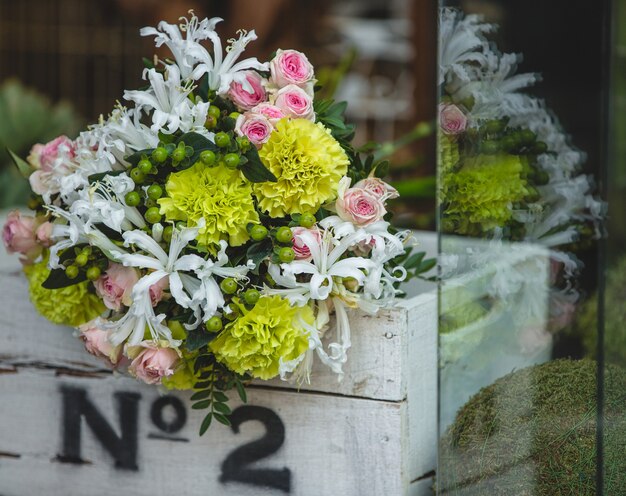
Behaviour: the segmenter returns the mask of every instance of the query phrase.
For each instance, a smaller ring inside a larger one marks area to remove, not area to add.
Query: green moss
[[[509,374],[475,395],[460,411],[455,422],[441,440],[438,486],[441,495],[536,496],[556,496],[563,495],[590,496],[596,494],[596,418],[597,412],[596,363],[589,360],[558,360]],[[626,370],[610,365],[605,372],[605,455],[605,495],[626,496],[626,458],[623,453],[626,442]]]

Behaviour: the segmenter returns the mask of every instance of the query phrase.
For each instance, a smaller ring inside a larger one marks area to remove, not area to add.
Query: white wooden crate
[[[297,393],[290,384],[278,381],[250,386],[248,406],[232,401],[240,420],[239,433],[215,423],[202,439],[197,434],[202,414],[190,409],[189,393],[170,393],[163,398],[156,389],[124,377],[111,375],[99,361],[87,354],[70,329],[52,325],[36,314],[28,300],[27,283],[17,267],[5,261],[0,266],[1,305],[0,336],[0,494],[4,496],[73,496],[108,494],[112,489],[128,495],[160,494],[258,496],[280,494],[361,496],[430,494],[436,461],[437,301],[435,288],[402,302],[397,309],[383,311],[375,317],[356,314],[352,319],[353,341],[343,383],[320,367],[315,368],[311,384]]]

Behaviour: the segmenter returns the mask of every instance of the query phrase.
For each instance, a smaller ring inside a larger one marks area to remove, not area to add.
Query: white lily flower
[[[240,83],[246,91],[252,93],[253,89],[247,79],[244,71],[251,69],[262,71],[269,71],[269,64],[259,62],[255,57],[237,61],[249,42],[258,39],[254,30],[247,32],[240,29],[238,39],[231,39],[226,49],[226,54],[224,58],[222,43],[216,32],[212,31],[207,33],[208,37],[213,42],[213,57],[203,46],[198,44],[189,46],[188,55],[194,58],[200,62],[191,75],[196,81],[206,73],[208,76],[209,88],[220,94],[227,93],[233,80]]]
[[[193,89],[190,83],[182,84],[179,67],[175,65],[168,65],[166,69],[167,79],[155,69],[144,70],[144,79],[147,77],[151,85],[150,89],[146,91],[136,90],[124,92],[124,98],[153,111],[152,116],[153,124],[151,128],[154,132],[165,129],[170,134],[175,132],[179,129],[181,115],[187,110],[183,110],[190,105],[187,97]]]

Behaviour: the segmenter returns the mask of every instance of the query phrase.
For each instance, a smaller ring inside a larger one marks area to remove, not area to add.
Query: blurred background
[[[265,61],[276,48],[293,48],[306,52],[316,68],[318,79],[325,84],[325,94],[349,101],[348,118],[357,125],[357,145],[372,140],[391,143],[399,140],[402,145],[393,155],[391,177],[403,196],[403,201],[395,206],[396,222],[411,227],[434,228],[434,137],[430,127],[415,127],[422,123],[433,123],[435,118],[436,0],[263,0],[263,9],[258,9],[258,0],[42,0],[0,0],[0,166],[2,170],[0,203],[3,207],[26,200],[28,193],[10,167],[4,149],[8,145],[21,156],[25,156],[33,143],[49,140],[59,134],[75,135],[81,127],[109,113],[124,90],[141,87],[142,57],[152,57],[155,51],[152,39],[139,37],[139,29],[163,21],[174,22],[191,9],[200,17],[221,17],[226,21],[218,28],[223,38],[231,37],[239,28],[256,29],[259,39],[248,47],[250,53]]]

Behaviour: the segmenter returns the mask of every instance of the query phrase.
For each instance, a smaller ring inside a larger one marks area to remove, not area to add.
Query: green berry
[[[89,259],[88,255],[84,253],[81,253],[75,257],[75,264],[80,267],[84,266],[88,263]]]
[[[494,134],[502,132],[504,129],[504,122],[503,122],[499,120],[492,120],[487,122],[484,126],[484,128],[487,133]]]
[[[133,168],[130,172],[130,176],[133,181],[137,184],[140,184],[144,182],[145,178],[145,174],[138,168]]]
[[[293,237],[291,229],[289,227],[283,226],[278,229],[276,233],[276,240],[281,243],[291,243]]]
[[[538,155],[546,153],[548,149],[548,147],[546,143],[541,141],[537,141],[534,145],[533,148],[533,152],[537,154]]]
[[[83,253],[87,255],[88,256],[92,254],[92,250],[93,251],[91,246],[85,246],[81,251],[81,253]]]
[[[69,265],[65,270],[65,275],[70,279],[75,279],[79,274],[79,268],[75,265]]]
[[[152,159],[156,161],[158,163],[162,163],[166,161],[168,157],[168,152],[166,148],[162,147],[157,147],[152,153]]]
[[[240,162],[240,158],[238,154],[236,153],[229,153],[224,156],[224,162],[227,168],[234,169],[238,166]]]
[[[209,108],[208,112],[208,116],[212,118],[216,121],[220,118],[221,114],[221,111],[218,106],[212,105]]]
[[[170,225],[164,228],[162,235],[163,240],[167,242],[170,242],[172,238],[173,231],[173,227]]]
[[[215,143],[218,147],[223,148],[229,146],[230,142],[230,137],[227,133],[223,132],[218,132],[215,136]]]
[[[96,266],[92,266],[87,270],[86,275],[89,280],[93,281],[97,280],[100,276],[101,272],[100,268]]]
[[[279,257],[280,261],[284,263],[288,263],[292,262],[295,258],[295,253],[293,249],[289,247],[284,247],[280,249],[279,253]]]
[[[209,150],[205,150],[200,153],[200,158],[201,162],[205,165],[210,166],[214,165],[216,161],[216,155],[213,151]]]
[[[220,286],[223,291],[228,294],[233,294],[237,291],[238,287],[236,280],[233,278],[225,278],[220,284]]]
[[[535,133],[529,129],[525,129],[520,131],[520,137],[523,144],[529,145],[533,144],[536,140],[537,137]]]
[[[303,227],[308,228],[312,227],[316,222],[316,220],[315,216],[309,213],[304,213],[300,218],[299,224]]]
[[[481,152],[487,154],[493,154],[497,153],[500,147],[500,146],[498,142],[493,140],[486,140],[481,143],[480,148]]]
[[[184,147],[183,147],[178,146],[172,153],[172,157],[173,161],[178,162],[180,162],[185,159],[186,155]]]
[[[147,190],[147,194],[150,199],[157,200],[162,197],[163,193],[163,190],[161,186],[157,184],[152,184]]]
[[[229,115],[229,117],[235,120],[241,115],[239,112],[231,112]]]
[[[208,116],[205,122],[205,127],[210,130],[214,129],[217,125],[217,121],[215,118]]]
[[[152,170],[153,166],[151,162],[146,159],[142,159],[144,160],[140,160],[137,166],[137,167],[141,172],[145,174],[149,174]]]
[[[222,320],[221,318],[217,316],[213,316],[205,323],[206,327],[209,332],[217,332],[221,330],[223,326]]]
[[[266,238],[268,234],[268,229],[261,225],[256,225],[251,228],[250,233],[250,237],[255,241],[260,241]]]
[[[141,202],[141,197],[139,193],[135,191],[131,191],[125,195],[125,201],[127,205],[131,207],[135,207],[139,205]]]
[[[153,224],[159,223],[161,219],[161,215],[158,207],[150,207],[146,212],[144,216],[147,222]]]
[[[250,148],[250,142],[249,140],[246,136],[236,137],[236,141],[240,149],[245,152],[246,151]]]
[[[247,304],[252,305],[256,304],[260,298],[260,293],[258,290],[254,289],[248,289],[244,294],[244,299]]]

